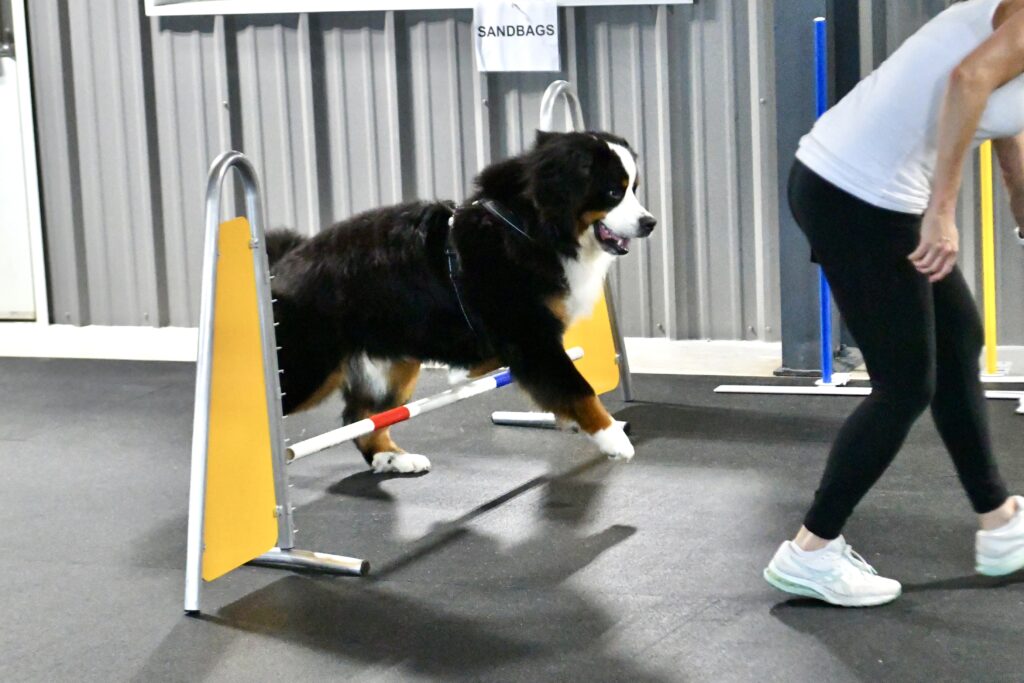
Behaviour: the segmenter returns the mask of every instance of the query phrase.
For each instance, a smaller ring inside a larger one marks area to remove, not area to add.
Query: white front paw
[[[454,385],[462,383],[469,379],[470,371],[468,368],[456,367],[450,367],[448,373],[448,381],[449,385]]]
[[[596,443],[602,453],[612,459],[629,461],[635,456],[635,449],[621,426],[614,423],[610,426],[588,436]]]
[[[423,455],[407,453],[382,452],[374,455],[371,465],[375,473],[416,473],[429,471],[431,467],[429,459]]]

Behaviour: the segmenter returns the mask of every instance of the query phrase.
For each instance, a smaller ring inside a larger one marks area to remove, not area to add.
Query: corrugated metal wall
[[[558,76],[577,83],[589,127],[609,129],[628,137],[642,156],[643,199],[662,222],[654,236],[618,265],[613,281],[626,335],[683,338],[778,338],[777,258],[770,215],[757,207],[763,184],[753,165],[754,151],[766,146],[753,138],[750,43],[771,30],[763,15],[750,25],[759,0],[703,0],[693,5],[563,9],[563,70],[561,74],[477,74],[471,58],[470,11],[381,12],[147,19],[139,2],[31,0],[29,10],[52,311],[56,323],[124,325],[195,325],[199,295],[203,192],[207,165],[218,152],[234,146],[251,156],[262,175],[271,225],[295,227],[308,233],[361,209],[415,197],[462,198],[481,165],[520,151],[532,141],[542,90]]]

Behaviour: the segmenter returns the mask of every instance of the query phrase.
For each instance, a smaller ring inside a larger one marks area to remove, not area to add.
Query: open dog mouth
[[[604,250],[612,255],[619,256],[627,254],[629,250],[630,239],[617,235],[606,226],[602,221],[598,220],[593,225],[594,234],[599,243]]]

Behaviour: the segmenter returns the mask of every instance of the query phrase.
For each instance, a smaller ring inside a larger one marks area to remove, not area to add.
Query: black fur
[[[492,198],[515,213],[532,239],[524,238],[481,207],[459,208],[452,230],[463,271],[458,284],[473,328],[465,320],[450,279],[444,252],[452,204],[440,202],[415,202],[369,211],[337,224],[307,240],[278,235],[268,236],[271,253],[280,364],[286,414],[307,401],[346,358],[362,352],[377,358],[433,360],[464,368],[495,358],[510,366],[518,380],[543,408],[565,415],[568,405],[594,392],[562,350],[565,323],[554,313],[552,303],[565,298],[569,291],[561,259],[576,257],[587,226],[580,224],[584,213],[611,210],[618,202],[609,197],[609,188],[621,188],[627,173],[605,140],[629,147],[625,140],[603,133],[539,134],[534,148],[522,155],[490,166],[477,177],[474,198]]]
[[[266,234],[266,249],[270,263],[273,264],[280,260],[285,254],[303,243],[306,238],[296,232],[289,230],[276,230]]]

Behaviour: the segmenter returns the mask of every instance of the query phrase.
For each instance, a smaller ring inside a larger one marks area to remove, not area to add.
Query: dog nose
[[[643,237],[650,235],[653,231],[657,223],[657,220],[651,216],[647,215],[640,218],[639,222],[640,234]]]

